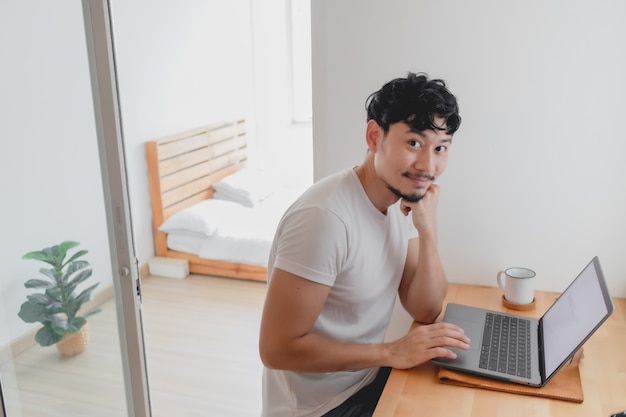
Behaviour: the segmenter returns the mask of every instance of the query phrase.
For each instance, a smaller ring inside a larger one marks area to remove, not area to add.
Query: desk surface
[[[413,417],[417,415],[440,417],[445,416],[463,417],[520,416],[608,417],[612,414],[626,409],[626,299],[615,298],[615,312],[584,345],[584,356],[580,363],[580,370],[585,401],[580,404],[529,396],[440,384],[437,377],[438,368],[429,362],[409,370],[393,369],[373,417]],[[536,293],[536,307],[529,311],[507,310],[502,304],[500,288],[459,284],[450,284],[445,302],[455,302],[528,316],[540,317],[556,298],[558,293],[540,291]]]

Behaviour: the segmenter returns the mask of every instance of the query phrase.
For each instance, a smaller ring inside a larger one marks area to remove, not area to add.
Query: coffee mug
[[[497,275],[497,281],[499,286],[504,292],[504,296],[507,301],[516,304],[528,304],[533,302],[534,298],[534,284],[533,279],[536,275],[535,272],[527,268],[517,267],[512,267],[503,271],[499,271]]]

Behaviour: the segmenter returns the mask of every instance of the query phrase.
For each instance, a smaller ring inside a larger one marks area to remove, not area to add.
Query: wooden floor
[[[262,366],[258,354],[258,335],[261,311],[265,294],[265,283],[222,278],[210,278],[203,275],[179,280],[153,277],[145,281],[143,288],[144,298],[144,323],[153,417],[200,417],[210,416],[231,417],[260,415]]]
[[[258,354],[258,331],[265,290],[265,283],[203,276],[191,276],[183,280],[157,277],[150,277],[142,281],[144,332],[153,417],[193,417],[197,416],[244,417],[260,415],[262,366]],[[114,304],[112,300],[103,305],[103,312],[90,318],[90,343],[86,352],[73,358],[62,358],[54,347],[41,348],[37,344],[1,367],[9,416],[14,417],[122,417],[127,415]]]

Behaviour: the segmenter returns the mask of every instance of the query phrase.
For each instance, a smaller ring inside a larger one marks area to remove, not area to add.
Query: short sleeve
[[[347,258],[348,241],[345,224],[336,214],[329,210],[318,206],[310,206],[293,211],[283,218],[278,228],[275,245],[274,268],[278,268],[312,281],[329,286],[333,285]]]

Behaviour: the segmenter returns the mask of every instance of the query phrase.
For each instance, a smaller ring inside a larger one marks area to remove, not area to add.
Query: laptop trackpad
[[[471,342],[469,351],[480,350],[481,348],[482,331],[484,326],[483,324],[472,321],[455,318],[454,323],[455,324],[462,328],[466,336],[470,338]],[[458,354],[460,350],[456,349],[452,349]]]

